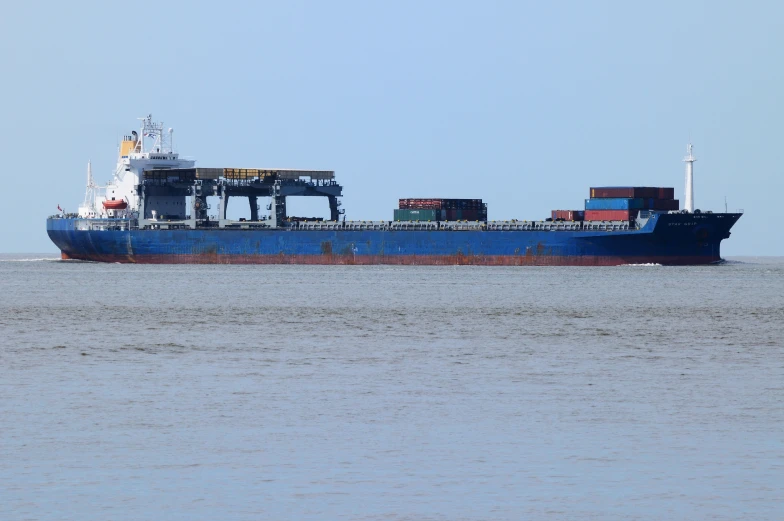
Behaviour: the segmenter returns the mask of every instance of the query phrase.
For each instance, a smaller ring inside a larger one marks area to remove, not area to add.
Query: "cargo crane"
[[[212,168],[172,168],[144,170],[136,192],[139,197],[139,228],[188,228],[192,229],[208,227],[229,228],[279,228],[289,220],[286,209],[286,198],[295,196],[327,197],[331,221],[338,221],[344,213],[338,198],[342,196],[342,186],[335,181],[334,171],[319,170]],[[229,199],[235,197],[247,198],[250,209],[250,219],[235,221],[226,218]],[[219,199],[218,216],[217,221],[211,221],[207,212],[209,208],[207,200],[212,195]],[[268,197],[272,200],[268,207],[269,215],[259,218],[258,197]],[[185,197],[191,197],[190,215],[185,214]],[[170,209],[177,209],[174,213],[166,213]]]

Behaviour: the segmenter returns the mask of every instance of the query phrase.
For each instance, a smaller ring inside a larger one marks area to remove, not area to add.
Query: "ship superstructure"
[[[194,160],[180,158],[179,154],[173,150],[173,128],[166,130],[163,124],[154,122],[149,114],[146,118],[140,118],[141,123],[139,132],[135,130],[124,136],[119,146],[117,163],[110,182],[104,186],[97,186],[93,178],[91,166],[88,162],[87,186],[84,202],[79,208],[78,215],[83,218],[121,218],[125,219],[138,217],[140,199],[138,189],[145,170],[189,168],[195,164]],[[153,196],[147,202],[148,212],[178,214],[185,215],[185,200],[176,196]]]
[[[687,161],[686,210],[680,210],[672,188],[650,187],[593,187],[583,210],[556,210],[545,220],[487,221],[487,205],[480,199],[402,199],[391,221],[347,221],[341,205],[342,186],[336,182],[334,171],[273,168],[196,168],[194,160],[181,158],[172,148],[172,131],[148,117],[141,119],[141,128],[124,137],[119,150],[117,166],[110,183],[102,188],[95,184],[89,164],[85,199],[77,215],[53,215],[47,222],[48,233],[65,258],[117,262],[190,263],[401,264],[550,265],[611,265],[631,263],[700,264],[720,261],[720,245],[742,212],[711,213],[687,208],[693,199],[692,180],[694,158],[689,144]],[[289,216],[287,197],[325,197],[331,214],[327,220]],[[249,218],[230,219],[226,211],[232,199],[248,203]],[[265,213],[259,206],[259,199],[269,200]]]

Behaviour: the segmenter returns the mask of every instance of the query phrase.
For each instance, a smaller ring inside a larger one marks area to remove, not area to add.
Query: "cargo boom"
[[[58,214],[47,219],[47,233],[66,259],[111,262],[152,263],[473,265],[614,265],[634,263],[703,264],[721,261],[720,244],[742,213],[680,212],[671,188],[635,187],[593,187],[583,210],[555,210],[549,219],[537,221],[487,221],[487,205],[478,199],[401,199],[393,221],[346,221],[339,201],[342,191],[332,171],[276,169],[194,168],[194,161],[181,159],[171,148],[171,128],[167,134],[148,117],[143,119],[141,133],[134,132],[123,140],[114,177],[100,196],[88,167],[87,195],[77,214]],[[328,198],[330,220],[290,217],[286,210],[286,197],[315,196]],[[250,219],[230,220],[225,213],[230,199],[244,198],[249,203]],[[270,198],[269,215],[259,215],[258,198]],[[218,216],[208,216],[208,196],[217,199]],[[153,142],[146,148],[145,136]]]

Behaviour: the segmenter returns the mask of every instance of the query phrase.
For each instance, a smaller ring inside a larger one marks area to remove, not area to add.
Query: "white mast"
[[[693,213],[694,209],[693,180],[693,164],[696,159],[693,154],[693,147],[690,142],[687,146],[687,156],[682,160],[686,163],[685,182],[685,194],[684,209],[689,213]]]
[[[139,152],[143,154],[144,152],[144,140],[146,132],[147,123],[151,121],[151,114],[146,118],[138,118],[142,123],[140,131],[139,140],[139,146],[140,144]]]
[[[93,179],[90,160],[88,161],[87,172],[87,177],[85,197],[83,203],[79,208],[79,213],[80,217],[92,217],[95,213],[94,201],[95,197],[95,189],[98,188]]]

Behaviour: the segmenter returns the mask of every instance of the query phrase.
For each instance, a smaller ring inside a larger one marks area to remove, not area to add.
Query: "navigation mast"
[[[685,194],[684,209],[689,213],[693,213],[694,209],[693,182],[693,164],[696,160],[693,154],[693,147],[690,142],[687,146],[687,156],[682,160],[686,163],[685,180]]]
[[[95,196],[95,190],[99,187],[95,184],[94,179],[92,174],[91,163],[92,162],[88,161],[87,170],[86,190],[84,200],[78,211],[80,217],[92,217],[96,212],[94,204]]]

